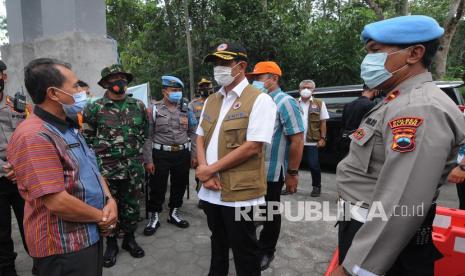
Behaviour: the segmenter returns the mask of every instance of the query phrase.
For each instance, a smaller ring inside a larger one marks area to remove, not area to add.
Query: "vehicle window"
[[[453,88],[447,87],[449,88],[441,88],[441,90],[442,90],[457,104],[459,104],[459,99],[457,97],[455,89]]]
[[[342,114],[345,103],[346,104],[356,99],[361,95],[361,91],[349,91],[351,92],[332,93],[324,94],[326,93],[319,94],[315,94],[315,97],[324,101],[327,108],[330,113]]]

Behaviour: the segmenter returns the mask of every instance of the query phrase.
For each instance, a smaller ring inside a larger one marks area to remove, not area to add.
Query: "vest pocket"
[[[246,135],[248,124],[248,118],[242,118],[240,119],[236,119],[223,122],[224,135],[226,143],[227,148],[234,148],[238,147],[244,143],[246,139]]]
[[[260,174],[255,170],[249,170],[245,171],[242,170],[238,171],[228,171],[230,187],[232,191],[248,190],[260,188],[256,185],[258,184]]]

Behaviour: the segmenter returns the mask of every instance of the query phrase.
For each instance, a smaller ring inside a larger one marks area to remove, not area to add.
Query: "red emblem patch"
[[[358,140],[360,140],[364,137],[365,137],[366,134],[364,129],[362,128],[361,128],[357,129],[357,130],[353,132],[353,137]]]
[[[416,117],[403,117],[390,120],[388,124],[392,131],[393,135],[393,142],[391,146],[392,150],[403,153],[408,152],[414,151],[416,147],[415,138],[417,128],[423,123],[424,119]]]

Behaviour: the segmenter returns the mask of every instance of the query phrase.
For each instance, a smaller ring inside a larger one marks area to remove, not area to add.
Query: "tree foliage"
[[[342,85],[360,83],[359,71],[360,63],[365,55],[364,46],[360,39],[360,33],[365,24],[378,20],[381,14],[384,19],[405,13],[407,7],[412,14],[426,14],[434,17],[442,24],[446,18],[449,0],[410,0],[406,8],[406,0],[391,1],[385,0],[265,0],[258,1],[242,0],[229,1],[224,0],[188,0],[189,28],[191,35],[193,48],[195,81],[205,76],[212,78],[212,67],[202,62],[204,57],[219,43],[231,41],[238,41],[248,49],[250,71],[256,62],[264,60],[276,60],[283,70],[282,87],[286,90],[296,89],[301,79],[314,79],[318,86]],[[107,23],[109,35],[118,41],[121,62],[134,74],[137,83],[150,82],[155,96],[160,96],[160,79],[162,75],[171,74],[179,77],[189,86],[188,65],[183,0],[107,0]],[[446,78],[460,77],[464,70],[465,25],[462,19],[452,42]],[[379,9],[376,13],[369,2],[376,4]]]

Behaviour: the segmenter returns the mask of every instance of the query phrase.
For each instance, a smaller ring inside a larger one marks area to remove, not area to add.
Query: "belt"
[[[350,203],[346,201],[341,198],[339,198],[338,202],[339,208],[342,208],[345,219],[345,214],[344,214],[346,210],[349,211],[350,217],[350,218],[360,222],[364,224],[367,220],[368,213],[368,209],[361,206],[355,205]]]
[[[153,143],[153,149],[164,151],[175,152],[187,149],[189,149],[189,143],[187,143],[179,145],[164,145],[156,143]]]

